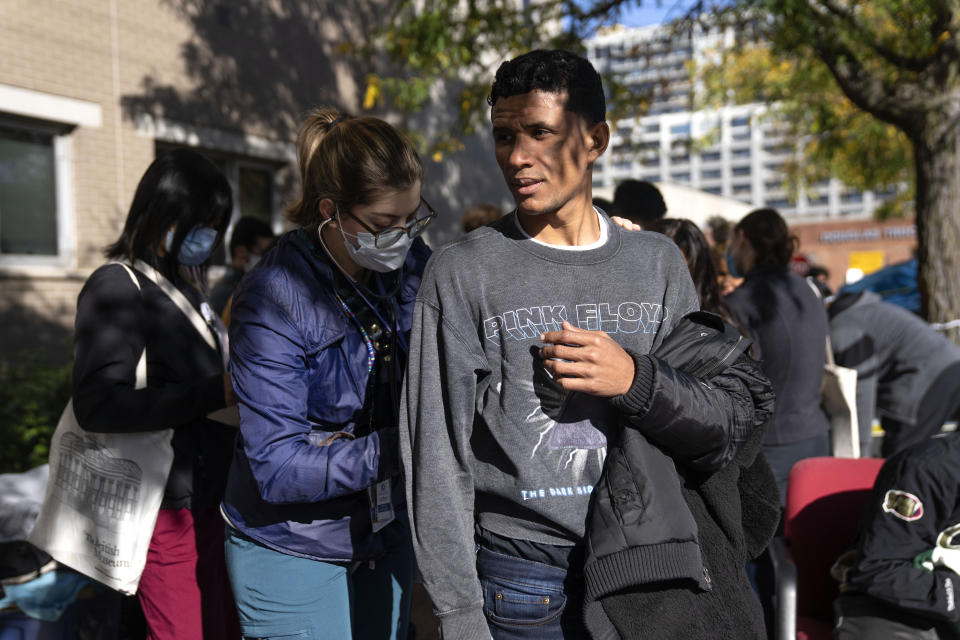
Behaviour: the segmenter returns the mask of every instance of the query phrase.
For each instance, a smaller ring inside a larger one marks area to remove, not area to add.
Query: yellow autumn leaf
[[[936,41],[930,50],[929,55],[934,55],[941,46],[949,39],[950,35],[949,31],[943,31],[938,37]]]
[[[441,151],[436,151],[432,156],[432,160],[436,163],[442,162],[443,158],[443,152]]]
[[[379,82],[374,79],[368,80],[363,103],[363,109],[370,110],[380,101],[381,92]]]

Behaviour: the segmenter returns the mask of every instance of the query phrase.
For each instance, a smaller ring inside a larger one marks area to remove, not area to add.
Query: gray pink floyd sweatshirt
[[[547,246],[526,237],[512,213],[493,226],[483,228],[437,251],[429,261],[416,304],[401,412],[400,443],[414,546],[420,571],[439,618],[444,639],[489,638],[475,565],[475,523],[500,536],[556,545],[573,545],[582,542],[591,492],[604,464],[607,436],[619,427],[619,415],[607,399],[561,390],[546,373],[537,354],[542,331],[559,330],[563,320],[588,330],[603,330],[630,352],[643,355],[653,350],[681,317],[698,308],[698,299],[682,255],[671,240],[657,233],[624,231],[605,217],[607,241],[582,251]]]

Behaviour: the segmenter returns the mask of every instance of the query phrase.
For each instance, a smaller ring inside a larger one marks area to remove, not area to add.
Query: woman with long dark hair
[[[651,231],[661,233],[672,239],[679,248],[685,259],[699,297],[701,310],[708,311],[721,316],[726,321],[736,325],[732,312],[721,295],[711,249],[704,235],[692,221],[685,219],[661,218],[650,223],[646,228]]]
[[[222,523],[217,507],[223,493],[235,429],[206,418],[208,414],[226,406],[231,395],[225,383],[223,334],[206,300],[206,260],[222,238],[233,208],[230,187],[218,169],[194,151],[178,150],[160,155],[148,168],[138,186],[120,237],[106,251],[107,258],[130,266],[132,272],[117,264],[103,265],[90,276],[79,295],[76,318],[73,405],[79,425],[91,432],[140,432],[173,428],[174,458],[138,591],[151,639],[237,638],[239,631],[224,564]],[[135,389],[136,365],[145,350],[147,388]],[[194,323],[170,295],[193,308]],[[134,273],[139,289],[129,278]]]

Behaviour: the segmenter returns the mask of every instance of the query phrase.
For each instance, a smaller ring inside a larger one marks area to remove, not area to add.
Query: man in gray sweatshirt
[[[698,299],[682,255],[671,241],[661,234],[623,231],[591,204],[592,165],[605,151],[610,138],[600,77],[587,60],[565,51],[534,51],[500,66],[490,96],[496,158],[518,208],[497,222],[437,251],[428,265],[417,299],[401,416],[401,451],[416,558],[445,639],[584,638],[581,604],[583,542],[591,493],[603,470],[608,437],[616,437],[622,415],[617,400],[629,399],[635,388],[646,394],[655,372],[648,355],[684,315],[698,309]],[[722,394],[704,384],[702,394]]]

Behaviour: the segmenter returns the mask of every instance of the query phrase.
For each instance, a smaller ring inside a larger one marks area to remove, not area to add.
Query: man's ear
[[[602,121],[593,125],[588,131],[590,160],[595,161],[605,152],[610,140],[610,131],[609,126],[606,121]]]

